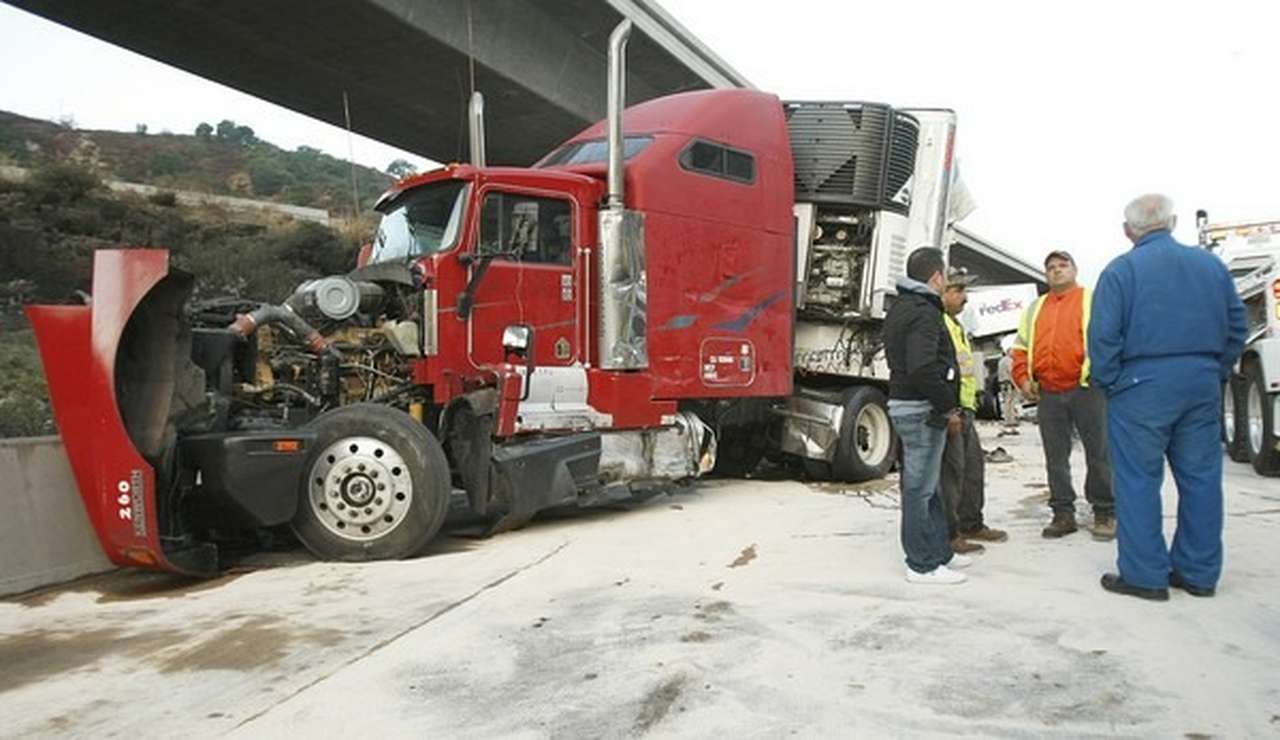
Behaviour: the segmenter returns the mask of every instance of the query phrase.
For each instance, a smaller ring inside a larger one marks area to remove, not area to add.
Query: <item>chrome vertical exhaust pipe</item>
[[[626,46],[632,29],[632,21],[624,20],[615,27],[609,39],[608,60],[607,119],[608,163],[606,209],[617,210],[624,208],[624,157],[623,112],[625,101],[626,66],[625,61]]]
[[[486,166],[484,123],[484,99],[482,93],[474,90],[471,97],[469,107],[469,120],[470,126],[469,137],[471,164],[477,167],[482,167]]]

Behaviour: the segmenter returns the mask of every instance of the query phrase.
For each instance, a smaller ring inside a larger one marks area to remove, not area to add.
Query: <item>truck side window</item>
[[[497,254],[499,259],[537,263],[569,265],[572,257],[572,204],[566,200],[499,192],[491,192],[486,195],[481,210],[478,252],[482,254]]]
[[[743,183],[752,184],[755,179],[755,158],[750,153],[703,140],[695,140],[679,154],[679,164],[686,170]]]

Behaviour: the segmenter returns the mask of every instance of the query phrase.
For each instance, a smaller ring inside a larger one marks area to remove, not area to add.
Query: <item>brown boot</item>
[[[1070,513],[1055,513],[1052,522],[1041,531],[1044,538],[1059,538],[1068,535],[1077,531],[1077,526],[1074,514]]]
[[[960,537],[970,540],[977,540],[985,542],[992,542],[996,543],[1005,541],[1009,538],[1005,531],[984,526],[979,529],[960,533]]]
[[[1116,522],[1113,516],[1109,515],[1095,515],[1095,520],[1094,524],[1090,529],[1094,540],[1099,541],[1112,541],[1116,536]]]
[[[955,537],[949,542],[953,553],[962,554],[980,552],[984,550],[983,546],[979,544],[970,542],[961,537]]]

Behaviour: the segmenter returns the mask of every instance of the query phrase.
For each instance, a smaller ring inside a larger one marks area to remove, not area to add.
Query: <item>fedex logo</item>
[[[982,316],[1005,313],[1011,311],[1018,311],[1022,310],[1024,304],[1024,300],[1013,298],[1005,298],[997,302],[981,305],[977,307],[978,313]]]

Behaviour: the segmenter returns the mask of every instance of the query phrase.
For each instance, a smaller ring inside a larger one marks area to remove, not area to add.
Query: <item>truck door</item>
[[[579,361],[576,300],[580,290],[574,265],[577,239],[574,201],[566,197],[489,188],[481,192],[480,217],[476,255],[494,255],[477,287],[468,327],[468,352],[473,363],[479,365],[503,361],[502,337],[505,327],[522,323],[533,328],[533,361],[540,367],[568,366]]]

